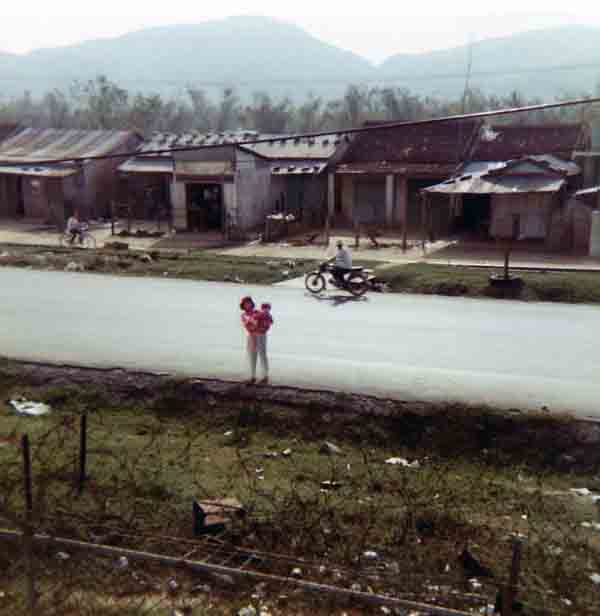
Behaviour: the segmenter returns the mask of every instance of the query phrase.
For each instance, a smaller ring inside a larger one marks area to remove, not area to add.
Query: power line
[[[179,147],[141,151],[137,150],[129,152],[64,158],[60,159],[37,160],[26,164],[34,166],[82,162],[97,160],[117,159],[166,155],[176,152],[186,152],[229,147],[240,147],[297,140],[306,140],[330,136],[345,136],[386,130],[438,124],[476,119],[482,119],[522,113],[538,112],[553,109],[600,103],[600,97],[593,97],[556,102],[465,114],[413,121],[389,122],[342,130],[294,134],[287,136],[260,138],[212,144],[183,146]],[[4,164],[16,161],[4,160]]]

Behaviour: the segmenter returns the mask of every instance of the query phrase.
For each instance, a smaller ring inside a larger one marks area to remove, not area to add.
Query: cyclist
[[[75,210],[72,216],[68,220],[66,229],[67,233],[71,235],[69,242],[72,245],[76,237],[78,237],[80,245],[83,241],[83,229],[82,225],[79,220],[79,211]]]

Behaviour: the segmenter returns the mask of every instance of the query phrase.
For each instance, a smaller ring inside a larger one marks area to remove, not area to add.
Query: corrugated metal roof
[[[194,176],[203,177],[214,177],[216,178],[233,175],[233,167],[231,162],[217,162],[195,161],[185,161],[175,160],[175,174],[178,176],[185,176],[190,177]]]
[[[473,162],[470,161],[461,167],[460,175],[481,175],[492,171],[501,169],[506,167],[507,162],[496,161],[482,162],[477,161]]]
[[[559,156],[570,158],[575,150],[585,148],[589,139],[589,130],[586,124],[563,123],[559,124],[500,125],[484,126],[481,132],[471,159],[481,161],[493,161],[514,159],[530,155],[542,155],[550,153]]]
[[[532,155],[519,159],[504,161],[471,161],[462,166],[458,174],[461,175],[480,175],[492,172],[497,172],[529,162],[539,166],[539,170],[542,174],[546,169],[567,176],[572,176],[579,175],[581,171],[580,167],[575,163],[563,160],[552,155]]]
[[[271,166],[271,175],[318,175],[327,167],[327,163],[319,163],[317,164],[313,161],[303,161],[282,165],[278,164]]]
[[[363,164],[366,170],[369,163],[442,164],[458,164],[462,161],[483,162],[509,161],[527,156],[540,156],[538,162],[545,162],[552,167],[570,175],[580,172],[560,157],[570,158],[574,151],[587,145],[589,132],[586,124],[493,125],[488,127],[473,119],[407,127],[398,127],[366,133],[358,134],[339,157],[338,166]]]
[[[118,170],[123,173],[162,173],[171,174],[174,168],[172,159],[168,158],[149,158],[139,157],[137,158],[130,159],[118,167]]]
[[[243,146],[243,149],[249,150],[262,157],[270,159],[282,159],[327,160],[332,156],[339,142],[339,138],[333,136],[304,139],[296,138],[292,137],[284,138],[274,142]]]
[[[570,161],[566,161],[556,156],[549,154],[543,155],[533,155],[528,158],[547,165],[550,169],[564,173],[569,176],[579,175],[581,171],[580,167],[574,162]]]
[[[0,142],[0,161],[10,163],[34,163],[38,160],[64,159],[91,156],[97,156],[110,153],[119,147],[135,134],[129,131],[45,129],[24,128]]]
[[[424,192],[440,194],[507,194],[546,193],[559,191],[565,183],[564,179],[545,176],[521,176],[513,175],[501,176],[479,175],[464,175],[457,178],[423,189]]]
[[[385,161],[392,163],[417,164],[457,164],[466,158],[481,125],[479,121],[466,120],[443,123],[392,128],[357,134],[339,160],[339,164],[360,163],[371,163]]]
[[[197,131],[190,131],[182,133],[160,132],[153,133],[152,137],[140,145],[138,152],[143,155],[146,152],[157,150],[173,149],[193,146],[212,145],[229,145],[237,143],[241,141],[258,138],[259,134],[254,131],[242,131],[214,133],[204,133]]]
[[[595,187],[591,187],[584,189],[580,190],[574,193],[575,198],[576,197],[583,197],[587,196],[596,195],[600,192],[600,186],[593,186]]]
[[[255,131],[239,131],[216,133],[203,133],[196,131],[192,131],[184,133],[173,133],[163,132],[155,133],[152,138],[144,142],[138,149],[139,154],[145,156],[153,156],[143,153],[157,150],[172,149],[208,145],[212,146],[225,145],[234,145],[241,142],[258,139],[276,139],[272,142],[243,146],[244,149],[264,158],[273,159],[311,159],[326,160],[332,155],[340,141],[340,137],[330,136],[307,139],[296,138],[292,135],[259,133]]]

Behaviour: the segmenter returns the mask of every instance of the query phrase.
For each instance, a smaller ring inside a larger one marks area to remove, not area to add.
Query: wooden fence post
[[[26,434],[22,436],[22,451],[23,459],[24,481],[24,490],[26,506],[26,514],[28,520],[30,516],[33,508],[31,465],[31,460],[29,440],[28,435]]]
[[[427,208],[426,197],[422,194],[420,194],[421,208],[421,215],[422,221],[421,219],[422,229],[422,250],[424,254],[426,251],[426,245],[428,228],[427,227]]]
[[[36,598],[34,568],[33,541],[32,516],[33,510],[32,480],[31,467],[31,455],[28,434],[22,435],[22,448],[23,462],[25,503],[26,507],[23,537],[23,551],[25,560],[26,580],[27,605],[30,616],[35,616],[36,610]]]
[[[515,538],[513,542],[513,549],[509,580],[509,581],[504,593],[504,599],[502,602],[502,616],[512,616],[513,612],[513,604],[517,594],[521,563],[522,545],[521,539]]]
[[[84,486],[86,478],[87,445],[87,413],[85,412],[81,415],[80,428],[80,439],[79,474],[78,491],[80,495],[83,493]]]

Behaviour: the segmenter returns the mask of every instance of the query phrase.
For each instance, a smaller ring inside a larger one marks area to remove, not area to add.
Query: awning
[[[51,165],[45,166],[26,166],[4,165],[0,164],[0,174],[31,176],[36,177],[59,178],[64,178],[78,173],[79,169],[72,166]]]
[[[423,189],[423,192],[439,194],[516,194],[539,193],[550,193],[559,191],[565,185],[565,179],[541,176],[500,176],[464,175]]]
[[[173,162],[171,159],[159,158],[156,159],[140,157],[127,160],[127,161],[118,167],[118,171],[122,173],[143,174],[155,173],[158,174],[173,174]]]
[[[228,161],[224,162],[188,161],[177,160],[175,163],[175,171],[176,179],[190,179],[197,180],[208,179],[215,181],[226,179],[231,180],[234,174],[232,163]]]
[[[287,164],[283,163],[278,163],[271,166],[271,175],[318,175],[327,167],[327,163],[320,163],[316,164],[310,160],[305,162],[296,162]]]
[[[450,176],[456,171],[457,165],[444,163],[409,163],[380,161],[378,162],[365,162],[341,164],[337,165],[335,172],[340,175],[362,175],[379,174],[386,175],[390,174],[401,175],[416,177],[420,176],[437,178]]]

